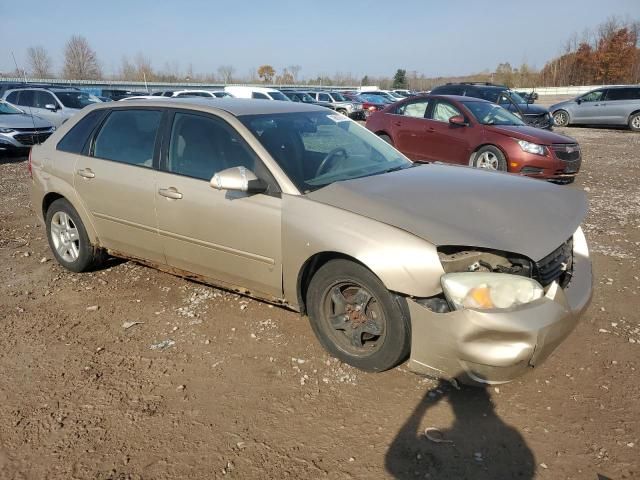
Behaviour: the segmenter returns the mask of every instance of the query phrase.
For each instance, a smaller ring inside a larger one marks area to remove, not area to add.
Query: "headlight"
[[[531,302],[542,297],[544,293],[543,287],[537,282],[529,278],[515,275],[498,273],[465,272],[461,273],[449,273],[442,276],[441,281],[444,293],[448,299],[458,310],[467,308],[472,309],[506,309]]]
[[[13,129],[9,128],[0,128],[0,133],[10,133],[14,131]]]
[[[522,150],[525,152],[545,156],[545,150],[544,146],[532,143],[522,140],[516,140]]]

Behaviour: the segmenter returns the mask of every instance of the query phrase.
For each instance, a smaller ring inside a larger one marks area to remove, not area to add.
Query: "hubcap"
[[[345,282],[333,286],[325,292],[324,311],[324,316],[330,328],[329,333],[337,345],[352,355],[360,355],[373,353],[382,345],[385,332],[385,324],[384,315],[376,298],[365,288],[355,283]]]
[[[554,116],[554,120],[556,124],[556,125],[563,126],[565,125],[568,119],[567,120],[567,116],[564,112],[560,112],[555,115]]]
[[[499,164],[498,157],[494,153],[489,151],[485,151],[479,155],[476,161],[476,167],[478,168],[490,170],[498,170]]]
[[[80,240],[77,228],[72,219],[67,213],[60,211],[54,214],[52,218],[50,227],[51,237],[54,247],[59,256],[67,262],[73,262],[78,259],[80,248]]]
[[[633,127],[637,129],[640,129],[640,116],[637,116],[633,118],[632,123]]]

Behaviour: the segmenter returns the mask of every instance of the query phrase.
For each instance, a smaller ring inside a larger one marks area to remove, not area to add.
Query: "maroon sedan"
[[[458,96],[431,96],[412,97],[391,105],[369,117],[366,124],[367,128],[386,140],[411,159],[417,161],[438,161],[487,169],[511,172],[561,183],[571,183],[580,169],[581,151],[575,139],[545,130],[527,126],[521,119],[500,106],[481,99]]]

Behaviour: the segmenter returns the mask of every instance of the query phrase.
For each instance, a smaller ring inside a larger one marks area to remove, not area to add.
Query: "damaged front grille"
[[[545,129],[550,127],[552,123],[552,119],[548,114],[544,113],[545,114],[525,114],[524,119],[527,125],[539,128]]]
[[[534,264],[533,274],[533,278],[539,282],[544,288],[549,285],[556,280],[561,287],[566,287],[570,281],[573,269],[573,239],[571,238],[553,252]]]
[[[42,133],[26,134],[28,133],[14,135],[14,138],[22,144],[28,146],[30,146],[44,142],[51,134],[51,132]]]

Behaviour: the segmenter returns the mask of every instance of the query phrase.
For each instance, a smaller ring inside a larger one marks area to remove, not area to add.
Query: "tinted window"
[[[461,115],[461,113],[456,107],[451,104],[447,102],[442,101],[438,101],[435,106],[431,115],[432,119],[437,121],[448,122],[451,117]]]
[[[18,98],[18,92],[13,92],[9,94],[6,99],[9,103],[18,104],[17,102]]]
[[[586,94],[580,98],[584,102],[594,102],[599,101],[603,98],[604,90],[597,90],[599,91],[594,91]]]
[[[319,96],[318,97],[319,101],[331,102],[331,99],[329,95],[327,94],[321,93],[317,95]]]
[[[462,92],[462,88],[457,86],[445,86],[441,87],[438,87],[432,91],[433,94],[444,95],[460,95],[464,92]]]
[[[424,118],[426,110],[428,106],[428,100],[421,100],[414,102],[406,103],[399,107],[397,113],[406,116]]]
[[[156,135],[162,114],[160,111],[144,110],[114,110],[110,114],[98,134],[95,142],[94,153],[96,157],[134,165],[152,167]]]
[[[56,94],[64,106],[68,108],[77,109],[81,109],[89,105],[100,102],[96,98],[85,92],[77,91],[69,90],[71,91],[56,92]]]
[[[256,156],[240,137],[235,130],[223,121],[210,117],[190,114],[176,113],[172,128],[166,167],[167,171],[208,181],[215,173],[232,167],[243,166],[255,172],[256,168]]]
[[[31,90],[23,90],[22,92],[21,90],[18,100],[18,104],[24,106],[33,107],[34,105],[34,92]]]
[[[618,88],[616,89],[609,89],[607,92],[606,99],[611,101],[620,100],[636,100],[640,99],[640,88]]]
[[[269,97],[270,95],[271,99],[281,101],[287,101],[289,100],[285,95],[278,91],[274,91],[276,92],[269,92]]]
[[[252,92],[252,98],[257,99],[264,99],[268,100],[270,98],[266,95],[258,92]]]
[[[38,108],[45,108],[46,105],[51,105],[58,106],[52,94],[48,92],[39,91],[34,92],[35,96],[34,101],[34,106]]]
[[[87,115],[76,124],[71,129],[57,144],[57,150],[73,153],[80,154],[82,153],[89,137],[96,126],[104,116],[106,112],[102,110],[92,112]]]

